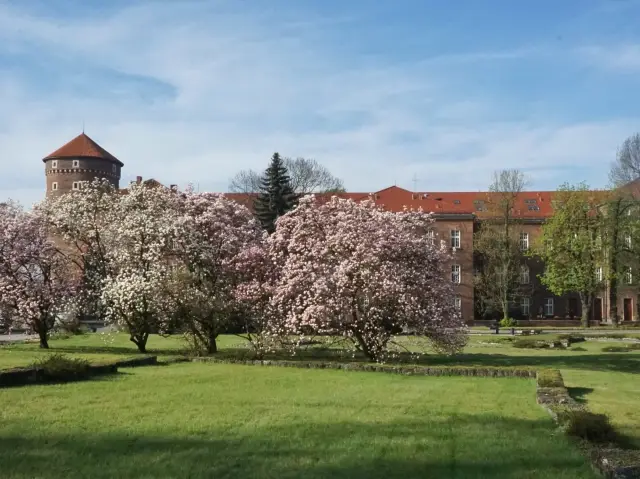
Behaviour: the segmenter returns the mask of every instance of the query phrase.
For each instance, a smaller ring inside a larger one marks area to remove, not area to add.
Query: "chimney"
[[[142,182],[142,176],[137,176],[136,179],[136,183],[139,184]]]

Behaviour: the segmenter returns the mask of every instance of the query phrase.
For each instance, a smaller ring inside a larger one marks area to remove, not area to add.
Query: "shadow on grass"
[[[0,461],[3,477],[76,478],[94,477],[221,478],[402,478],[424,477],[431,478],[594,478],[584,457],[562,436],[550,437],[551,423],[547,420],[511,419],[496,415],[454,415],[383,423],[346,422],[342,423],[314,423],[310,421],[239,428],[235,430],[213,430],[202,427],[189,428],[190,436],[178,436],[123,433],[91,434],[74,429],[64,433],[38,429],[37,425],[14,423],[8,425],[13,432],[24,429],[25,433],[0,432]]]
[[[178,349],[148,349],[146,353],[140,353],[135,347],[113,346],[89,346],[79,345],[77,346],[52,346],[48,349],[41,349],[37,348],[25,350],[31,352],[59,353],[80,354],[108,354],[132,356],[143,355],[184,356],[187,351]]]
[[[577,387],[567,387],[568,392],[571,397],[580,403],[586,403],[587,399],[585,396],[593,392],[595,390],[593,388]]]

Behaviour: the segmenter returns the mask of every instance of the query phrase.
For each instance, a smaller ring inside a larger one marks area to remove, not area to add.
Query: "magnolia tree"
[[[176,226],[179,213],[179,195],[171,189],[133,184],[123,194],[119,194],[113,206],[111,221],[105,233],[108,243],[105,253],[110,272],[104,280],[100,298],[106,309],[106,319],[111,323],[126,330],[130,335],[130,339],[138,348],[140,352],[145,352],[149,334],[165,332],[173,315],[173,303],[168,292],[174,290],[175,272],[172,245],[176,236]]]
[[[46,217],[53,234],[57,237],[67,256],[82,273],[81,291],[77,300],[83,314],[102,318],[104,312],[100,299],[104,281],[110,273],[110,266],[107,253],[110,246],[117,243],[117,239],[109,236],[113,232],[110,227],[116,219],[114,216],[116,204],[119,198],[112,184],[104,179],[96,179],[84,188],[64,195],[48,198],[36,206],[36,210]]]
[[[281,342],[280,329],[276,326],[281,323],[276,320],[276,312],[271,303],[274,291],[274,281],[277,275],[275,266],[263,241],[243,250],[237,258],[240,274],[240,280],[235,290],[235,297],[240,310],[238,318],[238,326],[241,331],[238,335],[250,343],[257,357],[263,357],[265,353],[273,350]]]
[[[238,288],[241,282],[253,281],[251,254],[244,251],[261,250],[263,234],[259,225],[247,208],[216,194],[187,192],[181,198],[180,215],[177,221],[177,233],[174,245],[176,259],[182,268],[173,295],[180,321],[186,328],[197,350],[208,353],[215,353],[217,349],[216,339],[221,332],[241,326],[235,323],[244,319],[241,309],[249,303],[249,296],[242,296],[243,303],[239,304]]]
[[[24,327],[38,334],[41,348],[48,348],[48,334],[53,327],[58,315],[68,312],[72,307],[72,301],[77,290],[77,275],[68,259],[55,245],[48,231],[46,218],[36,212],[25,212],[17,205],[10,203],[0,206],[0,300],[2,312],[9,316],[11,327]]]
[[[308,333],[344,335],[372,361],[382,361],[387,356],[390,339],[404,329],[429,338],[436,349],[446,352],[457,352],[466,342],[466,329],[454,304],[454,293],[445,271],[449,258],[443,246],[439,248],[431,244],[426,233],[433,220],[427,213],[409,211],[394,213],[384,211],[369,201],[359,203],[334,197],[322,205],[311,196],[303,199],[298,207],[278,220],[276,230],[267,240],[271,259],[277,267],[271,306],[277,319],[270,327],[279,335],[296,334],[301,336]]]

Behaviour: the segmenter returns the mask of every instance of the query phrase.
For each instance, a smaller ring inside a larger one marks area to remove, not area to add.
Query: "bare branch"
[[[616,161],[611,164],[610,179],[614,186],[621,186],[640,178],[640,133],[636,133],[625,140],[620,148],[618,149]]]
[[[230,179],[228,190],[234,193],[257,193],[260,188],[261,177],[260,174],[253,170],[242,170]]]

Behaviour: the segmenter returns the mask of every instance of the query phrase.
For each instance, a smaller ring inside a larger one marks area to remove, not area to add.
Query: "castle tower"
[[[46,190],[47,195],[58,195],[80,189],[88,182],[92,181],[96,178],[106,178],[118,189],[121,175],[122,162],[101,147],[83,132],[78,136],[43,159],[45,164]]]

